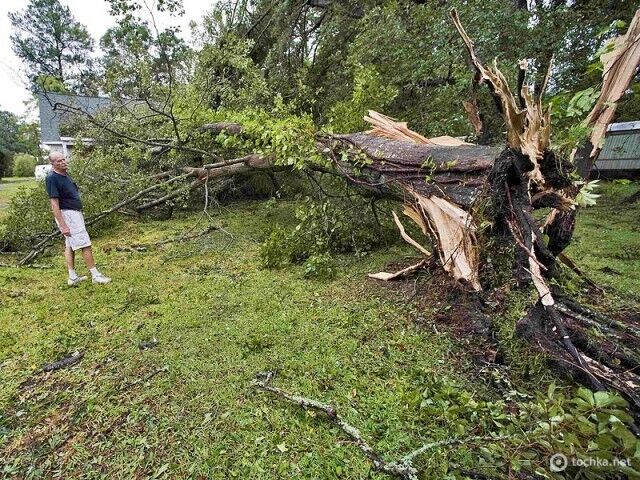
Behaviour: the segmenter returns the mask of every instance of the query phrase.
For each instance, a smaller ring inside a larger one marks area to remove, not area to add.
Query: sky
[[[0,110],[7,110],[17,115],[35,118],[35,105],[24,105],[32,98],[26,86],[26,81],[21,62],[14,54],[10,43],[11,26],[7,13],[22,10],[26,7],[27,0],[0,0]],[[109,27],[114,25],[114,20],[108,13],[108,3],[104,0],[59,0],[62,4],[68,6],[76,19],[86,26],[96,45],[99,39]],[[215,0],[183,0],[185,15],[177,20],[185,37],[190,39],[188,23],[193,20],[198,23],[210,9]],[[156,18],[161,27],[168,26],[170,22],[175,24],[176,20],[166,16]]]

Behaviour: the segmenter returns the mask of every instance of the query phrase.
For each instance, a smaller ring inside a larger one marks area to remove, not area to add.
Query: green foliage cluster
[[[25,250],[38,242],[37,235],[51,231],[54,227],[54,222],[50,210],[49,200],[43,185],[39,185],[34,188],[21,187],[11,201],[6,214],[0,224],[0,250],[9,251]]]
[[[210,38],[210,43],[206,43],[198,55],[193,83],[205,101],[208,108],[214,109],[241,110],[245,108],[251,108],[258,109],[272,107],[274,94],[268,85],[264,73],[251,57],[252,42],[233,33],[228,33],[224,37]]]
[[[26,153],[38,157],[40,154],[39,141],[39,129],[38,124],[26,121],[7,111],[0,111],[0,179],[3,175],[8,176],[12,175],[13,161],[13,155],[17,153]]]
[[[334,273],[332,254],[341,253],[353,253],[359,257],[374,248],[390,244],[397,241],[397,233],[387,220],[382,225],[377,224],[373,215],[366,212],[372,207],[362,198],[342,199],[316,199],[308,196],[296,209],[295,216],[297,223],[294,230],[277,225],[267,237],[260,249],[260,260],[263,267],[268,268],[279,267],[287,263],[304,264],[306,276],[331,277]]]
[[[368,110],[384,111],[386,106],[398,95],[397,88],[391,85],[385,85],[381,76],[373,66],[364,66],[359,64],[355,66],[353,91],[350,98],[337,102],[330,110],[328,127],[335,132],[348,133],[362,131],[368,128],[368,124],[363,119]]]
[[[121,98],[160,98],[177,84],[184,82],[184,70],[189,68],[191,51],[179,34],[179,30],[175,26],[153,33],[157,25],[150,25],[144,18],[130,14],[126,14],[119,17],[117,26],[109,28],[100,40],[100,44],[103,54],[100,58],[100,67],[102,71],[101,88],[112,97]],[[183,81],[178,82],[178,77]]]
[[[13,162],[13,168],[12,172],[14,177],[34,177],[35,173],[35,168],[37,164],[37,159],[31,155],[24,153],[19,153],[14,155]]]
[[[462,445],[448,460],[449,465],[464,461],[470,462],[478,468],[489,469],[501,466],[516,474],[522,471],[533,472],[543,478],[564,478],[578,474],[587,479],[604,479],[621,472],[631,478],[640,477],[640,458],[636,455],[640,443],[631,430],[633,419],[626,411],[627,402],[619,396],[605,392],[594,392],[581,387],[574,395],[568,396],[551,383],[545,394],[531,395],[513,388],[508,379],[499,370],[491,373],[495,382],[504,384],[503,398],[496,400],[479,400],[474,393],[445,378],[429,380],[422,393],[414,393],[411,402],[418,406],[418,420],[433,429],[446,429],[452,438],[482,438]],[[559,453],[571,460],[565,471],[558,472],[551,469],[550,458]],[[579,462],[597,461],[610,463],[604,467],[595,465],[579,466]]]
[[[223,132],[217,135],[214,141],[222,151],[237,155],[243,152],[251,152],[266,156],[274,156],[277,165],[291,166],[298,170],[303,168],[307,163],[323,163],[327,160],[318,154],[315,140],[316,128],[310,115],[296,115],[290,112],[290,106],[285,104],[280,97],[276,97],[273,108],[269,110],[250,109],[239,112],[224,112],[224,118],[228,121],[239,123],[243,130],[243,136],[231,135]]]

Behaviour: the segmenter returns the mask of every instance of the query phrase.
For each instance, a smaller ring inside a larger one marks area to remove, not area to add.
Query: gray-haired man
[[[52,171],[46,176],[46,188],[51,204],[52,211],[58,227],[65,238],[65,259],[69,274],[68,285],[74,286],[88,278],[84,276],[78,276],[75,270],[75,251],[81,250],[86,264],[91,273],[93,283],[102,284],[108,283],[112,280],[97,270],[91,248],[91,241],[85,226],[82,210],[82,204],[78,188],[67,173],[68,166],[65,156],[58,152],[54,152],[49,155],[49,160],[52,166]]]

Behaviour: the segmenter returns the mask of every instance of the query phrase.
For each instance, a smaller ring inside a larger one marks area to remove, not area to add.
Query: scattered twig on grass
[[[49,269],[54,268],[54,266],[50,264],[29,264],[20,266],[16,264],[14,264],[0,263],[0,268],[17,268],[26,267],[36,269]]]
[[[66,357],[61,360],[48,364],[43,367],[43,372],[49,372],[54,371],[72,366],[80,362],[80,361],[84,356],[83,352],[77,351],[70,355]]]
[[[141,341],[138,345],[139,349],[142,351],[149,349],[154,348],[160,343],[158,341],[155,337],[149,341]]]
[[[148,250],[149,249],[145,246],[117,246],[112,248],[115,249],[113,250],[120,252],[129,252],[127,253],[144,252]],[[110,252],[112,247],[103,247],[103,251],[106,253]]]
[[[435,448],[457,444],[473,443],[483,441],[502,441],[509,437],[496,435],[490,436],[481,436],[462,438],[451,438],[425,444],[419,448],[411,452],[397,461],[389,462],[385,460],[363,439],[360,431],[355,427],[347,423],[337,412],[333,406],[308,398],[292,394],[272,385],[271,382],[275,376],[275,371],[258,373],[252,383],[253,387],[272,393],[290,402],[298,405],[305,409],[311,409],[324,412],[331,423],[339,427],[346,435],[350,437],[369,460],[373,463],[375,470],[389,474],[405,480],[418,480],[418,470],[413,463],[417,457]]]
[[[106,247],[103,249],[106,253],[112,248],[117,251],[134,252],[140,252],[147,251],[149,248],[153,248],[175,242],[180,242],[192,240],[203,236],[215,230],[221,230],[220,226],[210,225],[207,228],[195,234],[189,235],[185,235],[185,234],[175,237],[152,243],[134,244],[127,246]]]
[[[170,368],[166,365],[153,371],[145,376],[134,381],[126,384],[120,388],[119,392],[121,393],[141,383],[143,383],[151,379],[160,373],[167,372]]]

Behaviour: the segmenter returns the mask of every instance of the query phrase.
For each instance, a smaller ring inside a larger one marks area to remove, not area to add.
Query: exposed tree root
[[[547,308],[539,301],[517,324],[517,334],[532,343],[548,356],[550,361],[556,365],[559,374],[572,376],[580,382],[600,387],[595,390],[609,389],[619,392],[630,402],[630,410],[638,422],[640,418],[640,364],[637,352],[640,345],[640,337],[619,331],[595,318],[576,311],[561,299],[554,307],[558,323],[550,321]],[[571,342],[572,348],[567,348],[567,342]],[[634,426],[634,431],[638,434],[639,430]],[[563,329],[558,329],[558,325],[562,325]]]
[[[600,293],[604,293],[604,289],[597,284],[570,258],[563,253],[559,253],[557,256],[557,259],[572,270],[575,274],[582,278],[588,285]]]

